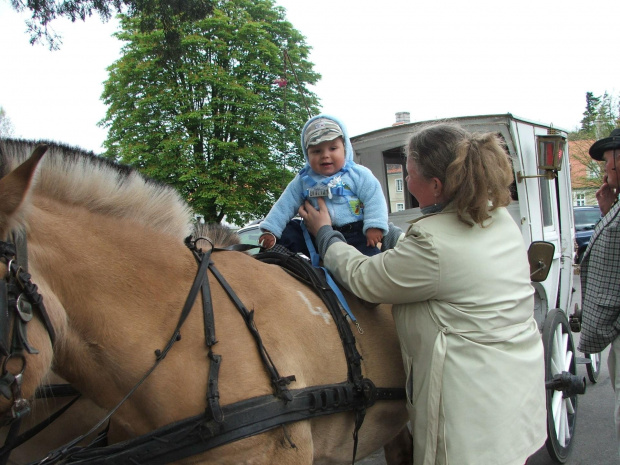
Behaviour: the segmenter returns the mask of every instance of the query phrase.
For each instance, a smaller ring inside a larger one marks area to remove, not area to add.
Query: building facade
[[[588,152],[595,140],[580,140],[576,141],[569,141],[569,148],[571,172],[571,178],[573,202],[573,206],[597,206],[598,204],[595,197],[595,193],[602,183],[602,175],[604,172],[602,164],[591,159]]]

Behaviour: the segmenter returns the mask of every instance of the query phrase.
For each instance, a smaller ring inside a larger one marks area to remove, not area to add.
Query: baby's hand
[[[276,238],[272,232],[266,231],[259,238],[259,245],[266,249],[270,249],[275,245],[276,239]]]
[[[381,241],[383,237],[383,235],[381,229],[375,228],[368,228],[366,232],[367,242],[367,246],[372,247],[376,247]]]

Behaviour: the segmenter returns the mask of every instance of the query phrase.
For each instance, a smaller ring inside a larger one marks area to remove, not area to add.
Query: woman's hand
[[[321,227],[327,225],[332,225],[331,219],[324,200],[319,197],[318,200],[319,209],[317,210],[309,201],[305,201],[300,207],[298,211],[299,215],[304,221],[304,223],[311,235],[315,236]]]

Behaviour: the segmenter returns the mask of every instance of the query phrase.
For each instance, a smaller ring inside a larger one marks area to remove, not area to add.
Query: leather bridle
[[[27,271],[27,256],[25,236],[15,234],[10,242],[0,241],[0,260],[6,264],[6,274],[0,281],[0,355],[1,359],[0,394],[12,402],[11,408],[0,417],[0,426],[11,426],[2,450],[10,450],[11,444],[17,436],[22,418],[31,411],[29,402],[22,394],[22,383],[26,365],[26,354],[38,354],[38,350],[29,343],[27,335],[27,325],[32,319],[36,310],[47,330],[53,346],[55,342],[55,332],[36,286],[31,281],[31,277]],[[17,369],[9,370],[9,361],[20,361]],[[2,453],[0,457],[0,464],[6,463],[9,455]]]

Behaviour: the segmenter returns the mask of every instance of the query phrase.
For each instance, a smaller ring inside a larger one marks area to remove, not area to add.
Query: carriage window
[[[389,214],[399,211],[419,206],[414,197],[405,189],[406,165],[406,160],[404,154],[403,147],[397,147],[383,152],[383,156],[385,167],[386,179],[384,184],[387,188]]]
[[[402,190],[403,176],[403,167],[399,164],[386,164],[386,174],[388,181],[388,192],[390,212],[398,211],[398,204],[404,205],[404,196]],[[400,191],[398,188],[400,184]]]
[[[540,177],[539,181],[541,197],[542,216],[544,226],[553,226],[553,221],[552,208],[551,201],[549,184],[549,180]]]

